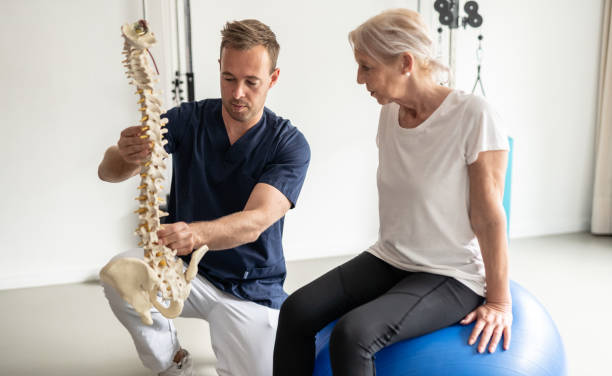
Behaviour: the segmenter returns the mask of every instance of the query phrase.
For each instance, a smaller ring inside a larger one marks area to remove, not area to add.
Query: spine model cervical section
[[[168,119],[160,119],[162,103],[155,93],[154,85],[157,81],[157,73],[151,69],[148,60],[149,49],[156,41],[153,33],[149,31],[146,21],[141,20],[133,24],[122,25],[122,35],[124,39],[124,64],[131,82],[137,89],[139,110],[143,116],[140,121],[143,133],[142,138],[147,138],[150,142],[152,151],[150,157],[142,163],[140,173],[141,180],[137,200],[139,205],[136,211],[140,222],[135,232],[141,239],[139,246],[144,248],[144,260],[133,258],[119,258],[111,260],[99,273],[102,281],[114,287],[126,302],[131,304],[138,313],[145,324],[152,325],[150,310],[154,307],[167,318],[177,317],[182,311],[183,305],[190,292],[190,282],[197,274],[197,266],[207,249],[205,245],[192,253],[191,261],[185,273],[182,260],[176,258],[176,251],[158,243],[157,231],[161,228],[160,218],[168,214],[159,209],[161,184],[164,180],[165,160],[168,156],[163,147],[168,142],[162,138],[167,131],[164,127]]]

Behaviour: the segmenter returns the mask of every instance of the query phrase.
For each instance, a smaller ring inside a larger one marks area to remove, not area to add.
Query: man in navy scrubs
[[[217,360],[216,368],[220,375],[251,376],[272,374],[272,356],[279,309],[286,296],[283,287],[286,272],[282,246],[283,217],[295,205],[305,177],[310,158],[310,149],[303,135],[286,119],[281,118],[264,106],[268,91],[276,84],[280,73],[276,65],[279,47],[274,34],[267,26],[256,20],[244,20],[227,23],[222,31],[220,66],[221,99],[211,99],[185,104],[167,111],[168,127],[166,151],[173,155],[173,171],[167,222],[158,234],[162,243],[173,249],[187,261],[194,249],[206,244],[210,250],[199,263],[199,274],[192,282],[192,289],[181,316],[206,319],[209,323],[212,343]],[[179,345],[174,324],[155,311],[152,326],[144,325],[131,306],[124,302],[112,287],[105,285],[104,290],[114,313],[131,334],[143,364],[161,375],[191,375],[193,371],[190,354]],[[118,143],[107,150],[99,167],[99,176],[103,181],[120,182],[138,174],[140,163],[150,155],[148,141],[140,138],[141,129],[137,126],[123,129]],[[122,253],[116,257],[143,257],[142,248]]]

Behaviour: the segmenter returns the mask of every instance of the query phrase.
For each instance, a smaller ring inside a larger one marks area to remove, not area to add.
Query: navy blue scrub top
[[[242,211],[255,185],[260,182],[272,185],[286,196],[294,207],[304,181],[310,158],[310,147],[302,133],[287,120],[280,117],[265,107],[261,120],[231,146],[221,115],[222,104],[220,99],[210,99],[197,102],[185,103],[168,111],[163,117],[168,117],[166,151],[172,154],[173,168],[167,223],[205,221]],[[256,241],[226,250],[207,252],[199,264],[198,272],[219,289],[240,298],[278,309],[287,295],[283,289],[286,271],[282,245],[283,217],[263,232]],[[181,257],[189,263],[191,255]]]

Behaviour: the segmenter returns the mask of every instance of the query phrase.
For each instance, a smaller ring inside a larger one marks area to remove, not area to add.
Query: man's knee
[[[130,305],[124,300],[113,286],[100,280],[101,287],[102,286],[105,297],[106,297],[113,312],[117,315],[119,311],[128,311],[132,309]]]
[[[100,279],[100,283],[103,289],[105,295],[114,313],[118,315],[118,311],[133,311],[133,308],[123,299],[115,288],[111,285],[107,283]],[[142,248],[134,248],[123,252],[118,253],[109,260],[109,263],[115,260],[125,258],[131,258],[144,259],[144,252]]]

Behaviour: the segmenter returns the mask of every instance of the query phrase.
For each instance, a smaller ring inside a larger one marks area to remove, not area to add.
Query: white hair
[[[449,71],[448,67],[435,58],[434,46],[427,27],[421,16],[415,11],[400,8],[387,10],[371,18],[349,33],[349,41],[353,49],[366,54],[376,60],[385,63],[391,61],[406,51],[413,55],[422,68],[434,75]]]

